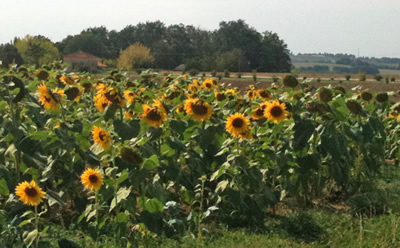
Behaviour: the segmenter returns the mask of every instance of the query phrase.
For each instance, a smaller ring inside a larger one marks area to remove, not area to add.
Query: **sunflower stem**
[[[120,109],[120,116],[122,122],[123,120],[123,112],[122,107],[118,108]]]
[[[95,199],[96,215],[96,235],[95,246],[96,248],[98,247],[99,233],[99,206],[98,197],[98,193],[99,192],[95,191]]]
[[[39,242],[40,236],[38,228],[39,222],[39,218],[38,213],[37,206],[36,204],[34,208],[35,212],[35,230],[37,230],[38,234],[38,235],[35,240],[35,247],[38,248],[39,246]]]

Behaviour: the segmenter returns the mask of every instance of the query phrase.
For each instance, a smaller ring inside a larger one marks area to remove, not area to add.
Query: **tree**
[[[248,62],[245,56],[243,51],[239,49],[233,49],[232,51],[224,52],[217,55],[215,62],[215,69],[218,71],[222,71],[227,70],[232,72],[235,71],[237,72],[242,71],[248,71],[249,67]]]
[[[146,67],[148,64],[152,62],[154,58],[153,57],[150,53],[150,48],[147,47],[138,42],[136,42],[123,51],[121,53],[117,63],[119,67],[124,67],[128,69],[138,68],[142,67]]]
[[[4,68],[8,67],[9,64],[13,64],[14,63],[18,65],[18,66],[24,63],[22,56],[21,56],[16,47],[11,44],[7,43],[9,44],[4,44],[0,45],[0,61],[2,61],[2,64],[0,64],[0,67],[4,67]]]
[[[262,42],[262,51],[260,55],[260,71],[271,72],[289,72],[291,68],[291,62],[289,54],[289,50],[287,49],[287,45],[279,37],[276,33],[266,31],[263,33]]]
[[[25,62],[25,63],[29,64],[33,64],[39,66],[44,64],[51,63],[59,59],[59,51],[52,42],[48,39],[42,36],[35,36],[35,37],[27,35],[24,39],[15,39],[15,46]]]

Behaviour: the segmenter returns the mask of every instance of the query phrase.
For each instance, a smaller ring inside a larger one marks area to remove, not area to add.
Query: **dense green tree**
[[[4,67],[4,68],[8,67],[9,64],[13,64],[14,63],[18,65],[20,65],[24,63],[22,56],[21,56],[16,47],[11,44],[7,43],[9,44],[4,44],[0,45],[0,61],[2,61],[2,64],[1,62],[0,67]]]
[[[58,50],[52,42],[48,38],[41,36],[35,36],[35,37],[27,35],[24,39],[16,39],[14,45],[18,51],[21,55],[25,63],[29,64],[33,64],[39,66],[44,64],[51,63],[59,59],[60,55]]]
[[[289,55],[289,51],[286,44],[279,37],[276,33],[268,32],[264,32],[262,39],[262,51],[260,55],[259,54],[260,60],[260,71],[271,72],[289,72],[291,68],[291,63]]]

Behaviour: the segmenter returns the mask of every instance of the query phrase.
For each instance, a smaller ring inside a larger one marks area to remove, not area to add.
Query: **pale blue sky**
[[[123,0],[107,1],[99,0],[0,0],[0,43],[10,42],[15,36],[22,37],[28,34],[35,35],[40,34],[50,38],[54,42],[61,40],[70,34],[76,34],[89,27],[105,25],[109,30],[115,29],[119,31],[127,25],[142,22],[159,20],[167,24],[189,24],[209,30],[217,29],[220,21],[243,19],[251,26],[262,32],[267,30],[275,32],[288,44],[288,48],[294,53],[324,52],[357,54],[358,48],[361,56],[392,57],[400,57],[400,0],[251,0],[245,1],[239,0]]]

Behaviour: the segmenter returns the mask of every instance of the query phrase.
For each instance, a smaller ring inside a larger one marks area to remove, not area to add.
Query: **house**
[[[63,56],[63,62],[69,64],[70,66],[68,69],[72,71],[83,71],[92,72],[97,70],[98,64],[100,62],[100,58],[97,57],[88,53],[81,51],[74,53]]]

